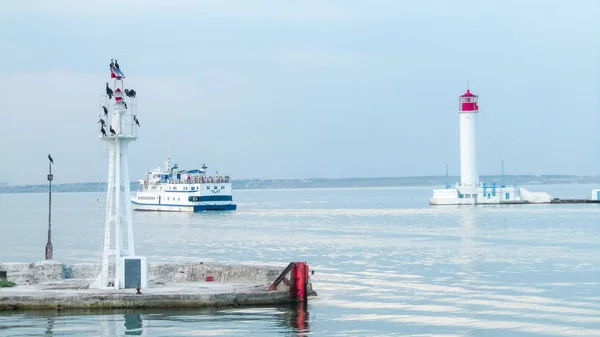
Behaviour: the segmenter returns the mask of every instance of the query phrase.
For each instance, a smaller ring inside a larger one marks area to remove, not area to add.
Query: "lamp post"
[[[53,247],[51,241],[51,183],[53,179],[53,176],[51,172],[51,168],[53,163],[53,160],[50,154],[48,155],[49,163],[49,173],[47,176],[47,178],[49,182],[49,203],[48,226],[48,237],[46,246],[45,251],[45,259],[48,260],[52,260],[53,256]]]

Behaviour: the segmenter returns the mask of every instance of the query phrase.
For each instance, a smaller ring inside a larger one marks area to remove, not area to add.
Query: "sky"
[[[479,98],[477,147],[479,174],[499,174],[503,159],[506,173],[600,175],[600,3],[596,0],[546,1],[465,1],[459,0],[385,1],[323,0],[285,1],[236,0],[203,1],[111,0],[97,1],[65,0],[9,0],[0,2],[0,114],[2,118],[0,181],[12,184],[37,184],[46,182],[49,152],[54,158],[55,183],[107,181],[107,147],[98,139],[100,102],[109,73],[110,58],[117,58],[126,77],[125,86],[137,90],[140,139],[130,145],[130,179],[137,180],[148,170],[162,164],[171,147],[180,168],[197,168],[206,162],[211,173],[216,170],[235,179],[373,177],[444,175],[446,163],[452,176],[460,174],[458,97],[469,87]]]

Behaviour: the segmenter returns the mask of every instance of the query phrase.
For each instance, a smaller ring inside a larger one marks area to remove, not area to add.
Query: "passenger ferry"
[[[159,167],[146,173],[145,178],[139,180],[139,190],[130,198],[135,211],[160,211],[191,212],[236,210],[237,205],[233,203],[232,192],[232,185],[229,176],[219,176],[218,172],[213,176],[206,176],[207,165],[203,165],[201,169],[185,170],[179,170],[177,164],[170,166],[171,157],[167,156],[163,169]]]

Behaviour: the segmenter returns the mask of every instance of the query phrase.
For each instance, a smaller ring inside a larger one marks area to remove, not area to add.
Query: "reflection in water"
[[[462,286],[468,289],[476,284],[477,278],[476,264],[477,264],[476,234],[475,211],[474,207],[469,207],[461,210],[460,217],[460,225],[459,229],[460,242],[458,256],[460,268],[462,270],[461,277],[457,278],[462,280]],[[459,329],[459,330],[463,336],[474,336],[477,334],[476,330],[471,327],[466,326]],[[468,308],[467,313],[470,319],[476,319],[478,308],[474,305],[467,305]]]
[[[65,310],[58,312],[32,311],[26,313],[28,331],[24,330],[17,336],[62,336],[67,331],[72,331],[74,322],[78,322],[78,335],[100,335],[104,336],[143,335],[154,333],[170,335],[179,330],[186,330],[198,333],[209,330],[212,336],[244,335],[249,331],[263,331],[269,326],[277,326],[276,331],[281,334],[293,336],[307,336],[309,332],[309,315],[306,303],[302,303],[270,307],[209,308],[197,309],[170,309],[158,310],[146,309],[132,310]],[[0,312],[0,331],[2,331],[3,319],[11,316]],[[18,328],[18,324],[11,328]],[[152,326],[151,333],[148,326]]]
[[[465,287],[476,282],[476,273],[477,253],[475,243],[476,228],[475,221],[475,211],[473,207],[461,209],[459,234],[460,236],[459,261],[461,268],[464,272]]]
[[[55,322],[54,317],[48,317],[47,320],[46,327],[45,331],[44,336],[53,336],[53,330],[54,324]]]
[[[288,307],[283,316],[284,321],[283,322],[286,326],[292,328],[297,332],[295,336],[303,336],[308,335],[310,331],[309,326],[309,312],[307,309],[307,303],[303,302],[299,302],[296,304],[294,304]]]
[[[140,314],[125,314],[124,317],[125,321],[124,326],[125,324],[125,335],[142,335],[143,329],[143,322]]]

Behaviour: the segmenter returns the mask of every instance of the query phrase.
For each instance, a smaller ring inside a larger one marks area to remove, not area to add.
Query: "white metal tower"
[[[104,232],[104,245],[101,270],[95,281],[91,284],[89,288],[147,288],[147,263],[144,257],[135,256],[135,250],[130,199],[130,183],[128,167],[128,144],[137,139],[137,124],[135,95],[124,95],[123,81],[125,77],[119,68],[115,68],[111,62],[111,76],[114,80],[113,84],[114,92],[106,85],[108,97],[105,101],[105,121],[101,119],[102,125],[100,139],[108,144],[108,175]],[[130,104],[126,104],[126,98],[130,98]]]

